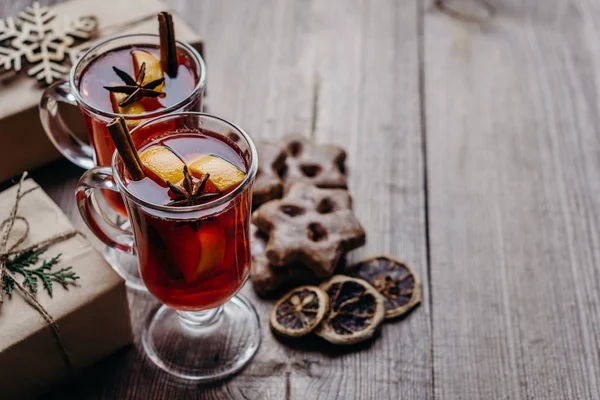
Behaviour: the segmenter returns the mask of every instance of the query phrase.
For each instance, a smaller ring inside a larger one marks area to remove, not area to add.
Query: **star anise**
[[[126,85],[108,86],[104,86],[104,88],[111,92],[126,94],[128,95],[123,101],[119,103],[120,108],[126,106],[145,97],[151,97],[155,98],[165,95],[164,92],[153,90],[164,82],[164,77],[159,78],[148,83],[142,84],[145,77],[146,64],[145,62],[141,64],[140,69],[135,79],[125,72],[114,66],[112,68],[119,77]]]
[[[220,196],[220,193],[202,193],[206,186],[206,184],[210,175],[208,173],[203,175],[199,181],[195,181],[189,173],[187,166],[183,167],[184,178],[180,186],[175,185],[168,181],[166,183],[167,185],[176,196],[173,200],[166,204],[168,206],[191,206],[200,204]]]

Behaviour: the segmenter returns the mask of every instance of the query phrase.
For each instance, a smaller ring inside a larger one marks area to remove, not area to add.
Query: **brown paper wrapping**
[[[58,159],[60,155],[46,136],[39,119],[38,104],[43,90],[35,79],[29,78],[23,70],[18,77],[5,84],[0,83],[0,182],[18,174],[24,170],[30,170]],[[157,12],[169,7],[157,0],[104,0],[100,1],[84,0],[72,0],[54,6],[59,18],[62,14],[75,17],[85,15],[95,15],[98,19],[98,36],[89,43],[93,44],[115,36],[137,33],[158,33]],[[73,108],[64,116],[68,125],[83,139],[87,138],[79,112],[72,107],[66,106],[60,109]],[[180,18],[173,16],[177,40],[191,42],[199,40],[192,31]],[[27,152],[14,152],[15,148],[28,148]]]
[[[67,366],[57,341],[51,329],[39,312],[35,309],[15,290],[10,298],[6,295],[0,310],[0,396],[3,400],[27,398],[44,391],[54,384],[63,381],[118,349],[132,342],[132,333],[125,282],[107,264],[86,239],[79,235],[65,241],[51,246],[41,258],[48,259],[61,253],[60,263],[53,270],[69,266],[73,267],[80,279],[66,290],[59,284],[55,284],[52,298],[40,285],[37,295],[38,300],[58,324],[62,340],[73,368]],[[59,208],[39,187],[21,199],[18,214],[28,220],[31,229],[28,238],[22,248],[38,243],[55,235],[74,230],[73,226]],[[5,220],[15,202],[16,186],[0,193],[0,220]],[[11,235],[12,240],[23,232],[23,223],[17,221]],[[33,180],[26,180],[23,184],[23,190],[38,186]],[[23,278],[16,273],[18,279]]]

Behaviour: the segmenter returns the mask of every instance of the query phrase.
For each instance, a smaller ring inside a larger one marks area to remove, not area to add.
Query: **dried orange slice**
[[[357,263],[348,269],[348,275],[367,281],[385,297],[385,319],[391,319],[404,315],[421,302],[422,290],[422,285],[421,280],[414,270],[404,263],[386,256],[377,256]]]
[[[144,166],[165,183],[168,181],[173,184],[176,184],[181,181],[184,177],[183,169],[185,165],[176,155],[167,148],[163,146],[153,146],[141,152],[140,157],[141,161]]]
[[[234,188],[244,180],[245,174],[232,164],[220,157],[210,155],[206,155],[191,163],[189,167],[190,173],[196,177],[199,178],[208,173],[210,176],[209,180],[220,192],[226,192]]]
[[[316,334],[333,344],[347,345],[357,343],[368,339],[372,337],[383,320],[385,312],[385,298],[366,281],[341,275],[336,275],[320,285],[329,297],[329,310],[316,330]]]
[[[270,316],[270,325],[275,332],[288,337],[298,337],[306,335],[315,329],[322,320],[327,310],[328,298],[326,293],[318,287],[314,286],[301,286],[286,293],[275,305]]]

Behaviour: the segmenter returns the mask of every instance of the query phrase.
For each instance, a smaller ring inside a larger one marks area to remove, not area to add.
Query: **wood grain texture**
[[[277,1],[208,1],[172,0],[167,3],[205,40],[209,84],[208,111],[240,123],[254,138],[274,140],[290,132],[301,132],[320,141],[340,144],[348,150],[351,189],[357,214],[368,233],[368,245],[350,257],[354,260],[379,253],[387,253],[409,262],[423,277],[427,296],[424,199],[418,76],[417,0],[398,2],[393,0]],[[139,342],[102,362],[72,383],[59,388],[48,397],[58,399],[286,399],[346,399],[431,398],[430,316],[427,302],[404,320],[385,324],[377,341],[350,349],[334,348],[317,339],[288,343],[278,342],[269,331],[267,317],[273,302],[258,299],[249,284],[241,291],[250,298],[261,315],[263,342],[253,362],[235,378],[208,386],[183,385],[156,368],[144,355]],[[86,230],[75,208],[73,193],[80,171],[64,160],[35,172],[34,176],[80,228]],[[148,295],[130,292],[130,300],[134,329],[139,332],[145,316],[158,304]],[[0,14],[16,12],[31,1],[21,0],[0,6]]]
[[[600,58],[597,20],[600,15],[598,1],[560,1],[526,2],[507,0],[496,2],[495,18],[481,24],[465,23],[428,9],[424,21],[424,66],[428,168],[435,395],[439,399],[598,399],[600,327],[598,283],[600,188],[598,74]]]
[[[337,1],[315,1],[312,6],[314,72],[313,81],[315,108],[313,135],[317,141],[337,143],[348,150],[349,188],[354,197],[354,208],[367,233],[367,246],[353,254],[353,260],[382,253],[402,258],[416,269],[426,279],[425,227],[419,104],[418,71],[417,1]],[[293,398],[301,398],[304,392],[308,398],[415,399],[430,399],[431,361],[429,357],[430,342],[428,306],[426,302],[404,321],[385,324],[380,338],[366,351],[332,360],[324,359],[316,375],[299,385],[292,380]]]
[[[240,123],[255,138],[274,139],[293,131],[345,146],[349,152],[350,182],[357,213],[368,233],[368,246],[352,255],[351,260],[381,252],[405,259],[423,276],[425,285],[424,304],[403,321],[385,325],[377,341],[351,350],[333,349],[319,342],[280,343],[269,332],[265,319],[272,303],[258,299],[247,284],[243,291],[260,311],[264,341],[254,362],[239,375],[227,381],[203,387],[181,385],[156,369],[144,356],[138,344],[106,360],[83,375],[77,383],[59,388],[50,398],[137,398],[230,399],[334,398],[545,399],[596,399],[600,392],[600,328],[599,311],[600,207],[600,105],[598,100],[600,60],[598,20],[600,9],[598,0],[496,1],[494,18],[478,23],[457,20],[432,9],[428,1],[359,0],[249,1],[208,1],[172,0],[168,3],[206,40],[210,87],[208,110]],[[63,161],[33,174],[79,227],[82,223],[75,210],[72,192],[80,171]],[[130,293],[135,329],[156,303],[147,295]],[[426,278],[426,214],[429,222],[431,282]],[[13,13],[31,1],[21,0],[0,6],[0,14]],[[452,0],[453,4],[472,12],[479,0]],[[423,173],[422,132],[426,137],[427,177]]]

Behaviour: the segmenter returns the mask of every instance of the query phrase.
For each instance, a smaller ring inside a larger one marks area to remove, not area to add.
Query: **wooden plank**
[[[350,178],[349,187],[354,199],[354,208],[367,233],[367,245],[350,257],[351,261],[381,253],[402,258],[415,268],[425,280],[425,299],[427,295],[425,229],[418,77],[417,1],[383,1],[337,0],[312,2],[312,35],[314,67],[312,74],[315,108],[313,135],[317,141],[335,143],[347,148]],[[311,356],[313,364],[302,380],[298,369],[291,376],[292,398],[331,399],[428,399],[431,394],[431,367],[428,305],[426,301],[416,311],[403,321],[387,323],[382,328],[381,336],[366,349],[353,352],[336,352],[336,357],[323,356],[317,353]]]
[[[425,90],[428,172],[434,355],[435,398],[490,399],[541,398],[545,399],[594,398],[598,397],[600,331],[598,282],[600,185],[597,80],[600,58],[597,43],[599,10],[595,1],[546,1],[542,4],[507,0],[497,4],[495,18],[482,24],[467,23],[428,9],[424,24]]]

